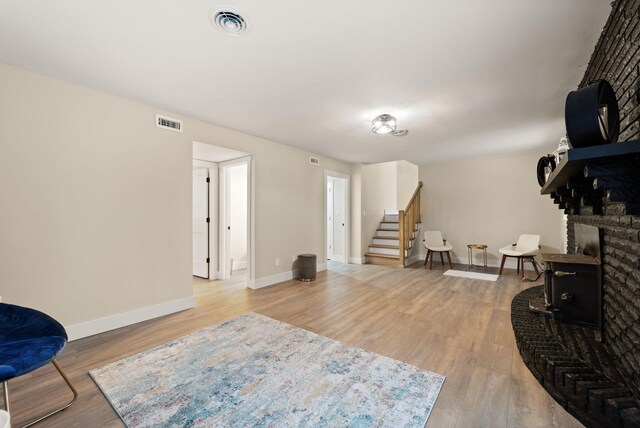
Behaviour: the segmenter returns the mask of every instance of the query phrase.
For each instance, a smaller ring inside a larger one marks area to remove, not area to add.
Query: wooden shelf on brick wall
[[[606,213],[623,215],[640,213],[640,140],[637,140],[568,150],[541,190],[541,194],[549,194],[556,204],[568,214],[602,214]]]

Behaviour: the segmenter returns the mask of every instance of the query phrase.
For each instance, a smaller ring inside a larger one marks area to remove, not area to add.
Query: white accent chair
[[[447,254],[450,269],[452,266],[450,252],[452,250],[452,246],[444,239],[442,233],[439,231],[425,231],[423,243],[427,251],[427,255],[424,264],[426,266],[428,260],[431,260],[429,269],[432,269],[433,259],[433,253],[439,253],[443,267],[444,265],[443,253]]]
[[[519,274],[522,268],[522,276],[524,279],[524,260],[530,261],[537,275],[539,274],[539,272],[534,257],[538,254],[539,250],[540,235],[526,234],[521,234],[517,243],[503,247],[498,251],[503,255],[500,268],[499,275],[501,275],[507,257],[512,257],[517,259],[517,273]]]
[[[3,410],[0,410],[0,428],[11,428],[10,422],[10,418],[9,413]]]

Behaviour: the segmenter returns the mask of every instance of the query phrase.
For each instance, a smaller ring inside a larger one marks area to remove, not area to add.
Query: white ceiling
[[[353,162],[374,162],[404,159],[417,163],[543,148],[553,149],[564,132],[563,115],[565,95],[577,86],[611,8],[606,0],[465,0],[453,1],[397,0],[344,1],[224,0],[246,13],[253,23],[249,33],[241,37],[228,37],[209,24],[207,12],[217,1],[144,0],[4,0],[0,17],[0,61],[318,153]],[[408,137],[374,135],[370,130],[370,120],[381,112],[396,115],[399,127],[411,130]]]

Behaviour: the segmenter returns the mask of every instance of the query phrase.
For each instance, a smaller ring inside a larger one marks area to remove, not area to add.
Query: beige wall
[[[402,160],[396,162],[397,172],[397,206],[399,210],[405,209],[410,199],[416,190],[419,179],[419,167],[416,165],[406,161]]]
[[[230,224],[231,229],[230,240],[230,251],[235,265],[246,263],[247,259],[247,223],[248,219],[247,204],[247,164],[234,166],[229,168],[229,177],[230,183],[229,202]]]
[[[515,242],[521,233],[540,234],[543,251],[562,252],[562,213],[547,195],[542,196],[535,175],[535,168],[538,160],[545,152],[532,152],[429,164],[420,167],[420,179],[424,182],[422,210],[423,230],[440,230],[454,248],[454,256],[466,263],[467,257],[466,245],[470,243],[485,243],[489,245],[489,263],[496,265],[501,260],[497,249]],[[422,258],[424,258],[424,249],[421,245]]]
[[[361,241],[363,213],[362,204],[362,171],[363,165],[358,163],[351,166],[351,170],[350,209],[350,248],[349,261],[353,263],[361,263],[362,253]]]
[[[0,64],[0,193],[2,200],[0,215],[0,293],[5,301],[34,307],[46,311],[65,324],[72,324],[120,313],[192,295],[191,276],[191,193],[192,140],[245,151],[253,156],[255,179],[255,277],[259,279],[290,271],[292,255],[310,252],[324,259],[323,168],[348,174],[351,165],[321,156],[321,167],[310,165],[307,152],[96,91]],[[154,126],[156,112],[184,120],[184,134],[159,129]],[[280,266],[274,265],[275,258],[280,258]]]
[[[362,228],[361,237],[362,241],[360,242],[362,257],[368,250],[368,246],[380,222],[383,218],[385,209],[397,209],[397,169],[396,162],[388,162],[384,163],[372,164],[362,166],[362,216],[361,224]]]

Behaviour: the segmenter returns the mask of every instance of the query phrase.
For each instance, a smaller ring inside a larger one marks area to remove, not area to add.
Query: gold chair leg
[[[65,410],[73,404],[74,404],[78,397],[78,393],[77,391],[64,371],[57,361],[53,358],[52,363],[59,373],[73,394],[73,399],[68,403],[62,407],[55,410],[23,426],[23,428],[29,427],[64,410]],[[8,392],[8,382],[5,382],[5,404],[8,412],[9,407]]]
[[[6,382],[3,382],[3,396],[5,411],[10,414],[9,395],[9,390],[8,381],[4,381]]]

